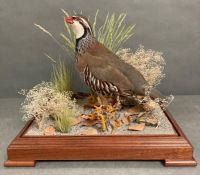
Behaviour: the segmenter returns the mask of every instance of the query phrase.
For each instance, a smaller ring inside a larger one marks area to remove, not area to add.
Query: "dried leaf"
[[[99,121],[97,120],[86,120],[82,122],[79,124],[82,126],[93,126],[99,123]]]
[[[100,106],[101,107],[95,106],[94,105],[96,113],[101,114],[102,114],[103,110],[102,112],[102,107]]]
[[[129,119],[127,117],[123,117],[121,120],[123,124],[128,125],[129,125]]]
[[[143,111],[142,107],[139,105],[137,106],[135,106],[129,109],[128,110],[127,112],[131,114],[138,114]]]
[[[76,125],[80,123],[82,121],[82,117],[80,115],[79,117],[73,118],[72,121],[72,125]]]
[[[98,117],[96,113],[92,113],[88,115],[90,117],[87,119],[92,120],[97,120],[98,118]]]
[[[142,117],[137,118],[136,122],[139,123],[143,123],[147,126],[155,126],[155,128],[158,124],[158,119],[154,116],[151,114],[147,113],[141,116]]]
[[[96,120],[98,117],[96,113],[90,113],[92,114],[84,115],[86,114],[82,115],[81,114],[81,118],[88,120]]]
[[[118,119],[117,118],[114,122],[114,128],[119,128],[121,125],[121,121]]]
[[[128,127],[128,130],[135,131],[143,131],[145,127],[145,124],[143,123],[139,124],[133,124]]]
[[[94,108],[94,105],[90,104],[84,104],[83,107],[85,109],[89,109]]]
[[[46,127],[44,130],[44,135],[55,135],[56,133],[55,132],[55,128],[52,126],[48,126],[50,127]]]
[[[113,106],[109,105],[108,106],[106,110],[108,113],[112,113],[115,112],[115,108],[114,110]]]
[[[90,127],[88,128],[81,133],[81,135],[97,135],[98,133],[97,129]]]
[[[90,117],[88,115],[82,114],[84,115],[79,116],[84,119],[88,119]]]

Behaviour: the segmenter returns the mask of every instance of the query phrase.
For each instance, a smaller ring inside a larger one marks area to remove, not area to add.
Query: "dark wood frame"
[[[36,160],[164,160],[166,166],[196,166],[197,163],[193,157],[193,148],[191,144],[181,129],[168,111],[164,112],[172,124],[178,135],[119,135],[97,136],[25,136],[24,134],[30,126],[34,120],[28,122],[22,130],[10,144],[7,149],[7,153],[8,159],[3,165],[7,167],[20,166],[35,166]]]

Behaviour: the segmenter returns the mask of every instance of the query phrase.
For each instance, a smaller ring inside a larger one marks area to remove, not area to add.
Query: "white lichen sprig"
[[[71,116],[75,117],[79,115],[79,111],[75,100],[72,100],[71,97],[72,93],[70,92],[61,93],[57,90],[55,89],[53,84],[49,82],[43,82],[35,86],[30,90],[26,92],[22,89],[21,94],[25,95],[25,99],[23,103],[22,102],[21,110],[24,114],[23,119],[24,120],[26,121],[32,119],[30,118],[34,118],[40,129],[41,128],[42,128],[44,123],[48,118],[52,117],[54,118],[60,116],[64,117],[63,116],[62,114],[68,113],[65,111],[70,111]]]

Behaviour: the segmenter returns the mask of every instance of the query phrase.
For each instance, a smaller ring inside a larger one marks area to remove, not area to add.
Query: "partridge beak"
[[[69,17],[66,17],[65,19],[68,24],[73,24],[73,19],[70,15]]]

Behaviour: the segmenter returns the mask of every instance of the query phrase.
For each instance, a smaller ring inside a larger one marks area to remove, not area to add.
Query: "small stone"
[[[52,126],[48,126],[50,127],[46,127],[44,130],[44,135],[55,135],[56,133],[55,132],[55,128]]]
[[[145,127],[145,124],[143,123],[139,124],[131,124],[128,128],[128,130],[135,131],[143,131]]]
[[[142,116],[137,118],[136,121],[138,123],[145,123],[146,126],[152,126],[156,127],[158,125],[158,121],[156,117],[150,114],[145,114]]]
[[[81,133],[81,135],[97,135],[98,133],[97,129],[90,127],[88,128]]]

